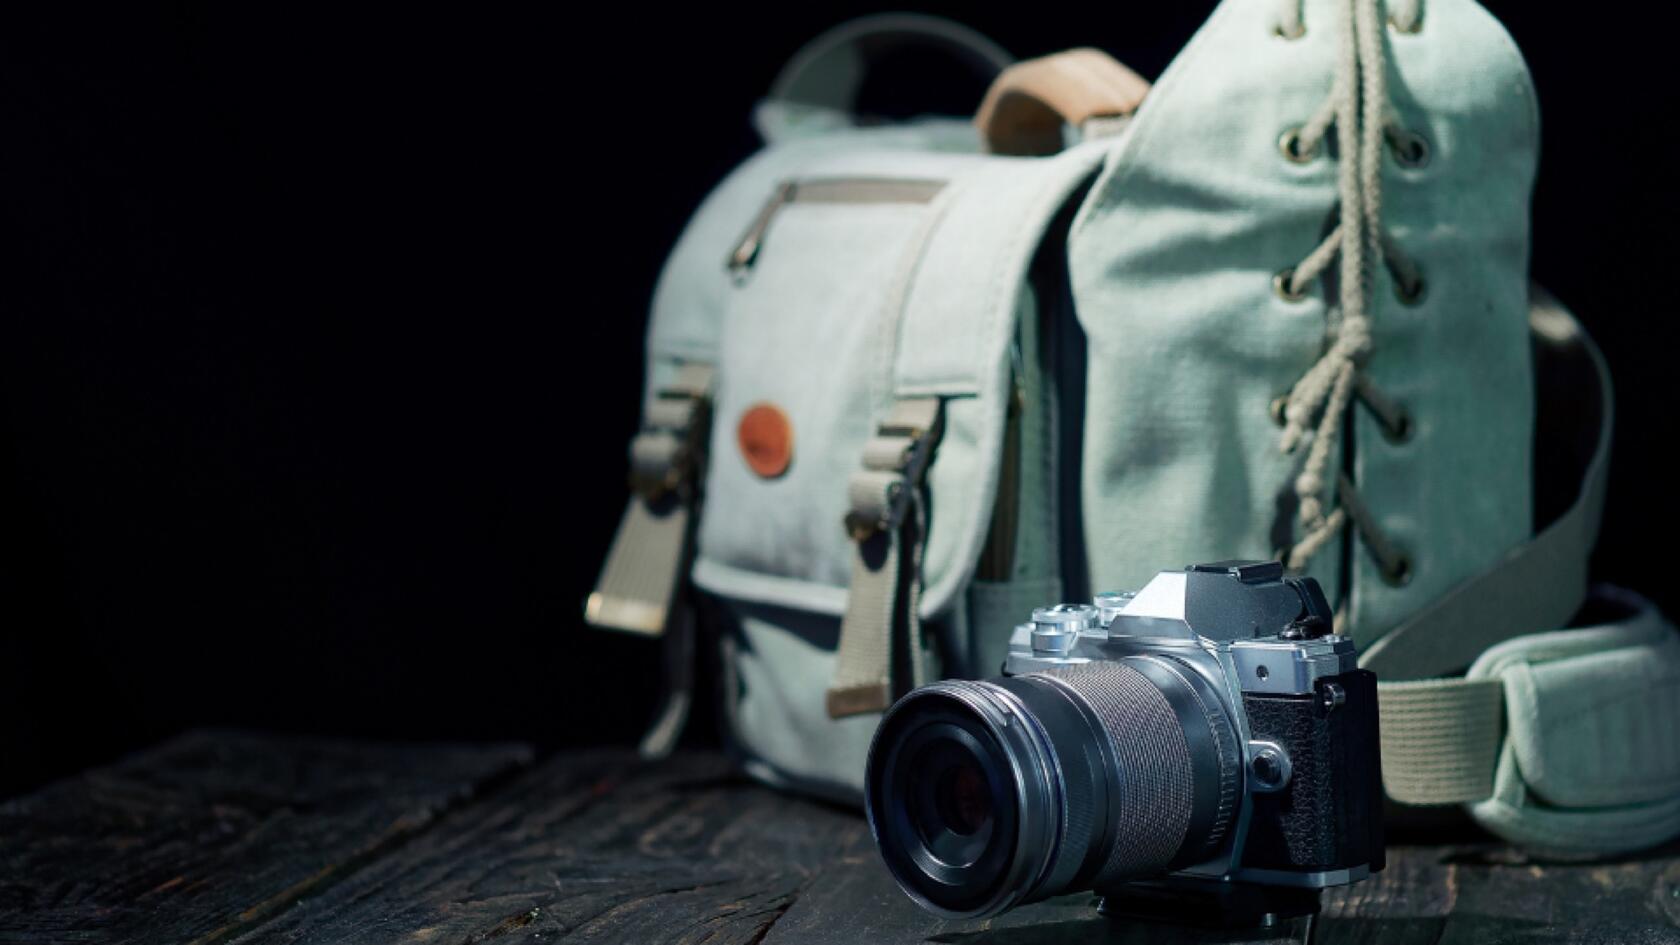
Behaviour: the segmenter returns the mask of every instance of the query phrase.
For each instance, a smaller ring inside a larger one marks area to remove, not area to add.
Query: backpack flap
[[[1069,238],[1070,270],[1094,368],[1090,375],[1083,475],[1086,534],[1095,589],[1136,587],[1164,564],[1224,557],[1285,557],[1293,569],[1316,577],[1339,610],[1337,627],[1363,648],[1467,578],[1485,570],[1531,534],[1534,390],[1527,324],[1528,202],[1538,145],[1535,94],[1519,53],[1499,23],[1471,0],[1390,6],[1323,0],[1281,5],[1225,1],[1156,84],[1095,186]]]
[[[857,790],[874,714],[834,721],[827,703],[857,550],[845,520],[858,521],[855,482],[866,467],[888,465],[894,423],[920,412],[941,428],[918,493],[926,524],[913,552],[920,566],[912,617],[937,622],[951,616],[975,570],[996,501],[1011,382],[1011,349],[1032,258],[1053,218],[1101,161],[1104,144],[1083,146],[1049,159],[1006,158],[899,150],[887,132],[848,132],[775,146],[745,165],[716,190],[690,224],[661,277],[649,340],[650,396],[683,364],[714,364],[711,436],[693,581],[723,604],[732,726],[755,774],[843,795]],[[936,632],[928,648],[960,657],[966,643]]]

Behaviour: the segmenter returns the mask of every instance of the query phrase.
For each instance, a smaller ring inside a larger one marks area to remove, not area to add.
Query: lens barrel
[[[885,716],[870,749],[865,798],[872,829],[883,856],[900,885],[926,909],[960,919],[994,915],[1018,905],[1078,889],[1100,888],[1201,862],[1217,851],[1231,827],[1241,782],[1235,731],[1211,684],[1178,660],[1154,655],[1088,663],[1015,677],[935,683],[904,696]]]

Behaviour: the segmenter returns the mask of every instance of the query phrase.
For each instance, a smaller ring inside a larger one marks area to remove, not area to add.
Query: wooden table
[[[941,922],[919,911],[891,884],[859,814],[775,793],[739,778],[718,756],[697,753],[646,765],[624,751],[565,753],[538,762],[524,746],[399,746],[201,731],[0,806],[0,942],[265,943],[557,941],[651,943],[941,943],[945,945],[1027,945],[1031,943],[1280,941],[1355,942],[1680,942],[1680,847],[1601,865],[1544,864],[1490,843],[1390,847],[1388,869],[1374,879],[1327,895],[1323,915],[1269,932],[1233,935],[1103,919],[1083,894],[1026,907],[989,922]]]

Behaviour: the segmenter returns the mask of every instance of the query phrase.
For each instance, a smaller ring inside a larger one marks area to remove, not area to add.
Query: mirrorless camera
[[[1104,897],[1104,912],[1224,924],[1260,923],[1317,910],[1320,889],[1359,881],[1383,866],[1376,684],[1372,672],[1357,669],[1352,641],[1332,633],[1332,613],[1316,580],[1286,575],[1278,562],[1230,561],[1161,572],[1137,593],[1100,594],[1092,603],[1042,607],[1014,631],[1002,677],[979,681],[946,680],[911,691],[887,711],[871,745],[865,789],[870,825],[887,864],[904,891],[930,912],[953,918],[984,917],[1055,895],[1091,889]]]

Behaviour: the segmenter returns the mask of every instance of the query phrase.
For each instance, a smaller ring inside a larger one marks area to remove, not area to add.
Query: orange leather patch
[[[737,428],[738,445],[749,468],[757,475],[766,479],[778,477],[785,473],[791,462],[793,446],[793,429],[787,415],[773,404],[762,402],[751,406],[742,415]]]

